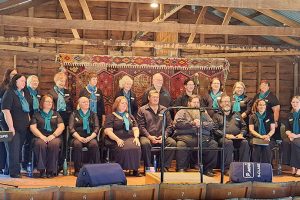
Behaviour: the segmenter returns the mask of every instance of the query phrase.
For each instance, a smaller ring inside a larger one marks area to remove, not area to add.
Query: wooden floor
[[[52,186],[76,186],[76,177],[71,175],[67,176],[60,175],[54,178],[49,179],[33,178],[26,177],[25,174],[22,178],[14,179],[4,175],[0,175],[0,187],[9,187],[30,188]],[[169,172],[165,173],[165,177],[164,182],[167,183],[200,183],[200,174],[194,170],[190,172],[186,172],[182,173],[178,172]],[[127,176],[127,181],[128,185],[142,185],[147,184],[160,183],[160,173],[147,173],[146,176],[140,177],[133,177]],[[281,182],[296,181],[300,181],[300,178],[298,178],[291,176],[289,171],[284,170],[283,175],[277,176],[279,175],[273,175],[273,182]],[[204,183],[219,183],[221,179],[220,171],[216,170],[217,175],[213,178],[204,176]],[[224,176],[224,184],[229,180],[227,176]]]

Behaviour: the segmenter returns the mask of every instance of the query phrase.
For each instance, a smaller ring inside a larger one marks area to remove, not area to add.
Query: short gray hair
[[[123,76],[119,81],[119,86],[122,90],[123,89],[126,82],[131,82],[129,83],[133,84],[133,80],[127,75]]]
[[[27,79],[27,86],[30,86],[31,83],[33,78],[35,78],[39,80],[37,76],[35,75],[30,75]]]

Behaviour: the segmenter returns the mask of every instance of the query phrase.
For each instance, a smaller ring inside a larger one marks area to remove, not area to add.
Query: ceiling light
[[[153,8],[157,8],[158,7],[158,3],[154,2],[150,4],[150,7]]]

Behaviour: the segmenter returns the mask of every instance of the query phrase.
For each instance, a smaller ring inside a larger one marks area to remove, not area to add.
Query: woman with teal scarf
[[[73,175],[78,176],[79,171],[82,166],[82,148],[87,146],[88,150],[88,156],[89,162],[94,163],[99,163],[100,159],[100,155],[98,143],[97,139],[96,139],[100,129],[97,114],[90,110],[90,100],[86,97],[80,97],[78,101],[78,109],[71,114],[69,121],[69,132],[73,137],[70,143],[74,149],[73,154],[75,173]]]
[[[271,150],[273,145],[271,139],[272,136],[275,132],[275,124],[274,120],[273,115],[269,115],[266,111],[266,103],[263,99],[259,99],[254,102],[252,109],[252,115],[250,116],[249,125],[249,130],[253,137],[258,138],[255,141],[261,140],[261,142],[253,142],[253,146],[252,159],[253,162],[270,163],[271,163]]]
[[[105,124],[105,134],[110,138],[107,140],[111,140],[112,146],[111,148],[114,149],[114,157],[116,162],[120,164],[123,170],[130,170],[134,176],[141,176],[138,171],[141,155],[141,151],[139,137],[139,132],[138,125],[134,117],[128,113],[128,103],[126,97],[121,96],[116,98],[112,108],[113,113],[107,116]]]
[[[218,102],[221,97],[222,93],[222,84],[218,77],[214,77],[210,82],[208,93],[204,95],[202,99],[201,100],[201,107],[206,107],[211,108],[216,110],[207,110],[207,111],[211,118],[212,116],[213,118],[214,113],[216,113],[219,106]]]
[[[292,109],[287,118],[286,125],[286,134],[288,137],[288,141],[284,140],[282,144],[283,148],[283,160],[289,160],[283,164],[289,164],[292,168],[292,175],[297,176],[295,177],[300,177],[300,96],[294,96],[291,101]]]
[[[27,79],[27,86],[24,91],[27,96],[29,97],[30,111],[30,113],[31,117],[34,113],[39,111],[39,102],[41,98],[41,95],[40,95],[38,90],[37,89],[39,84],[39,80],[37,76],[33,75],[30,75]]]
[[[232,111],[235,112],[239,112],[244,120],[248,125],[248,117],[251,113],[251,105],[252,103],[251,98],[249,98],[246,94],[246,88],[244,83],[242,82],[236,82],[233,87],[233,98],[232,106],[233,104]]]
[[[62,141],[60,137],[65,127],[62,119],[58,112],[53,110],[53,100],[52,96],[48,95],[44,95],[40,102],[40,110],[33,115],[31,120],[30,131],[34,134],[35,138],[33,140],[33,148],[37,162],[37,169],[39,170],[41,178],[52,178],[57,172],[57,165],[59,153],[60,146]]]

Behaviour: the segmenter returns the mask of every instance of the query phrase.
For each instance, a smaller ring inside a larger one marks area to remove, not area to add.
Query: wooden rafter
[[[94,20],[90,21],[84,20],[74,20],[56,19],[40,18],[36,18],[13,16],[0,16],[0,25],[4,25],[24,27],[52,28],[55,29],[75,29],[98,30],[106,30],[129,31],[136,31],[163,32],[186,33],[218,34],[252,35],[279,36],[289,36],[300,37],[300,28],[283,27],[261,26],[235,26],[229,25],[225,26],[219,25],[208,25],[200,24],[202,25],[188,24],[171,23],[163,22],[165,23],[142,22],[123,21],[103,20]]]
[[[203,7],[201,10],[199,15],[197,19],[195,24],[197,24],[195,25],[201,24],[203,23],[205,14],[208,8],[209,7]],[[194,39],[196,35],[196,33],[191,33],[188,39],[187,43],[193,43]]]
[[[296,48],[291,48],[278,46],[256,45],[223,44],[208,44],[194,43],[190,44],[182,43],[170,43],[151,41],[138,41],[134,43],[130,41],[126,40],[114,40],[86,39],[82,39],[50,37],[8,37],[0,36],[0,43],[20,43],[25,44],[29,43],[44,44],[67,45],[73,45],[96,46],[110,46],[129,47],[127,46],[134,47],[152,48],[161,49],[180,49],[201,50],[224,51],[224,50],[233,51],[244,51],[251,52],[249,51],[258,52],[291,52],[300,51],[300,49]]]
[[[64,13],[67,20],[72,20],[72,18],[68,8],[66,4],[65,0],[59,0],[59,1]],[[79,34],[77,30],[72,28],[71,30],[73,34],[74,38],[80,38]]]
[[[300,10],[300,7],[299,0],[156,0],[157,3],[165,4],[184,5],[210,6],[215,7],[220,7],[241,8],[262,9],[288,10],[296,10],[294,11]],[[149,3],[149,4],[153,2],[153,0],[109,0],[112,2],[128,2],[145,3]],[[105,1],[107,0],[87,0],[89,1],[100,2]]]
[[[126,21],[131,21],[134,8],[134,3],[131,2],[129,5],[129,10],[128,14],[126,18]],[[124,40],[125,34],[126,33],[125,30],[122,34],[122,40]]]
[[[258,11],[265,15],[270,17],[284,24],[285,25],[292,27],[298,27],[299,29],[300,25],[300,24],[295,21],[285,17],[271,10],[262,9],[258,10]]]
[[[233,12],[232,14],[232,18],[233,17],[251,26],[264,26],[264,25],[256,21],[242,15],[236,12]],[[280,39],[284,41],[289,44],[297,46],[300,46],[300,42],[297,42],[299,41],[293,39],[286,36],[276,36]],[[217,10],[221,12],[226,13],[227,10],[223,8],[216,8]]]
[[[93,18],[90,11],[88,6],[86,0],[79,0],[81,7],[83,11],[84,15],[87,21],[88,20],[93,20]]]
[[[232,16],[232,15],[234,11],[234,9],[232,8],[228,8],[226,12],[225,16],[223,20],[222,25],[228,25]]]
[[[180,5],[173,7],[171,10],[165,13],[160,15],[153,20],[152,22],[155,23],[159,23],[163,22],[172,15],[178,11],[186,5]],[[133,42],[138,40],[143,36],[149,32],[150,31],[139,31],[134,38]],[[166,31],[164,32],[169,32],[167,31]]]
[[[28,52],[38,53],[45,54],[56,54],[56,52],[54,51],[44,50],[36,48],[28,47],[19,46],[5,45],[0,45],[0,49],[3,50],[15,51]]]
[[[238,57],[254,57],[271,56],[299,56],[300,54],[300,52],[296,51],[297,52],[251,52],[233,53],[222,53],[208,54],[196,55],[188,56],[186,57],[193,58],[221,58]]]

